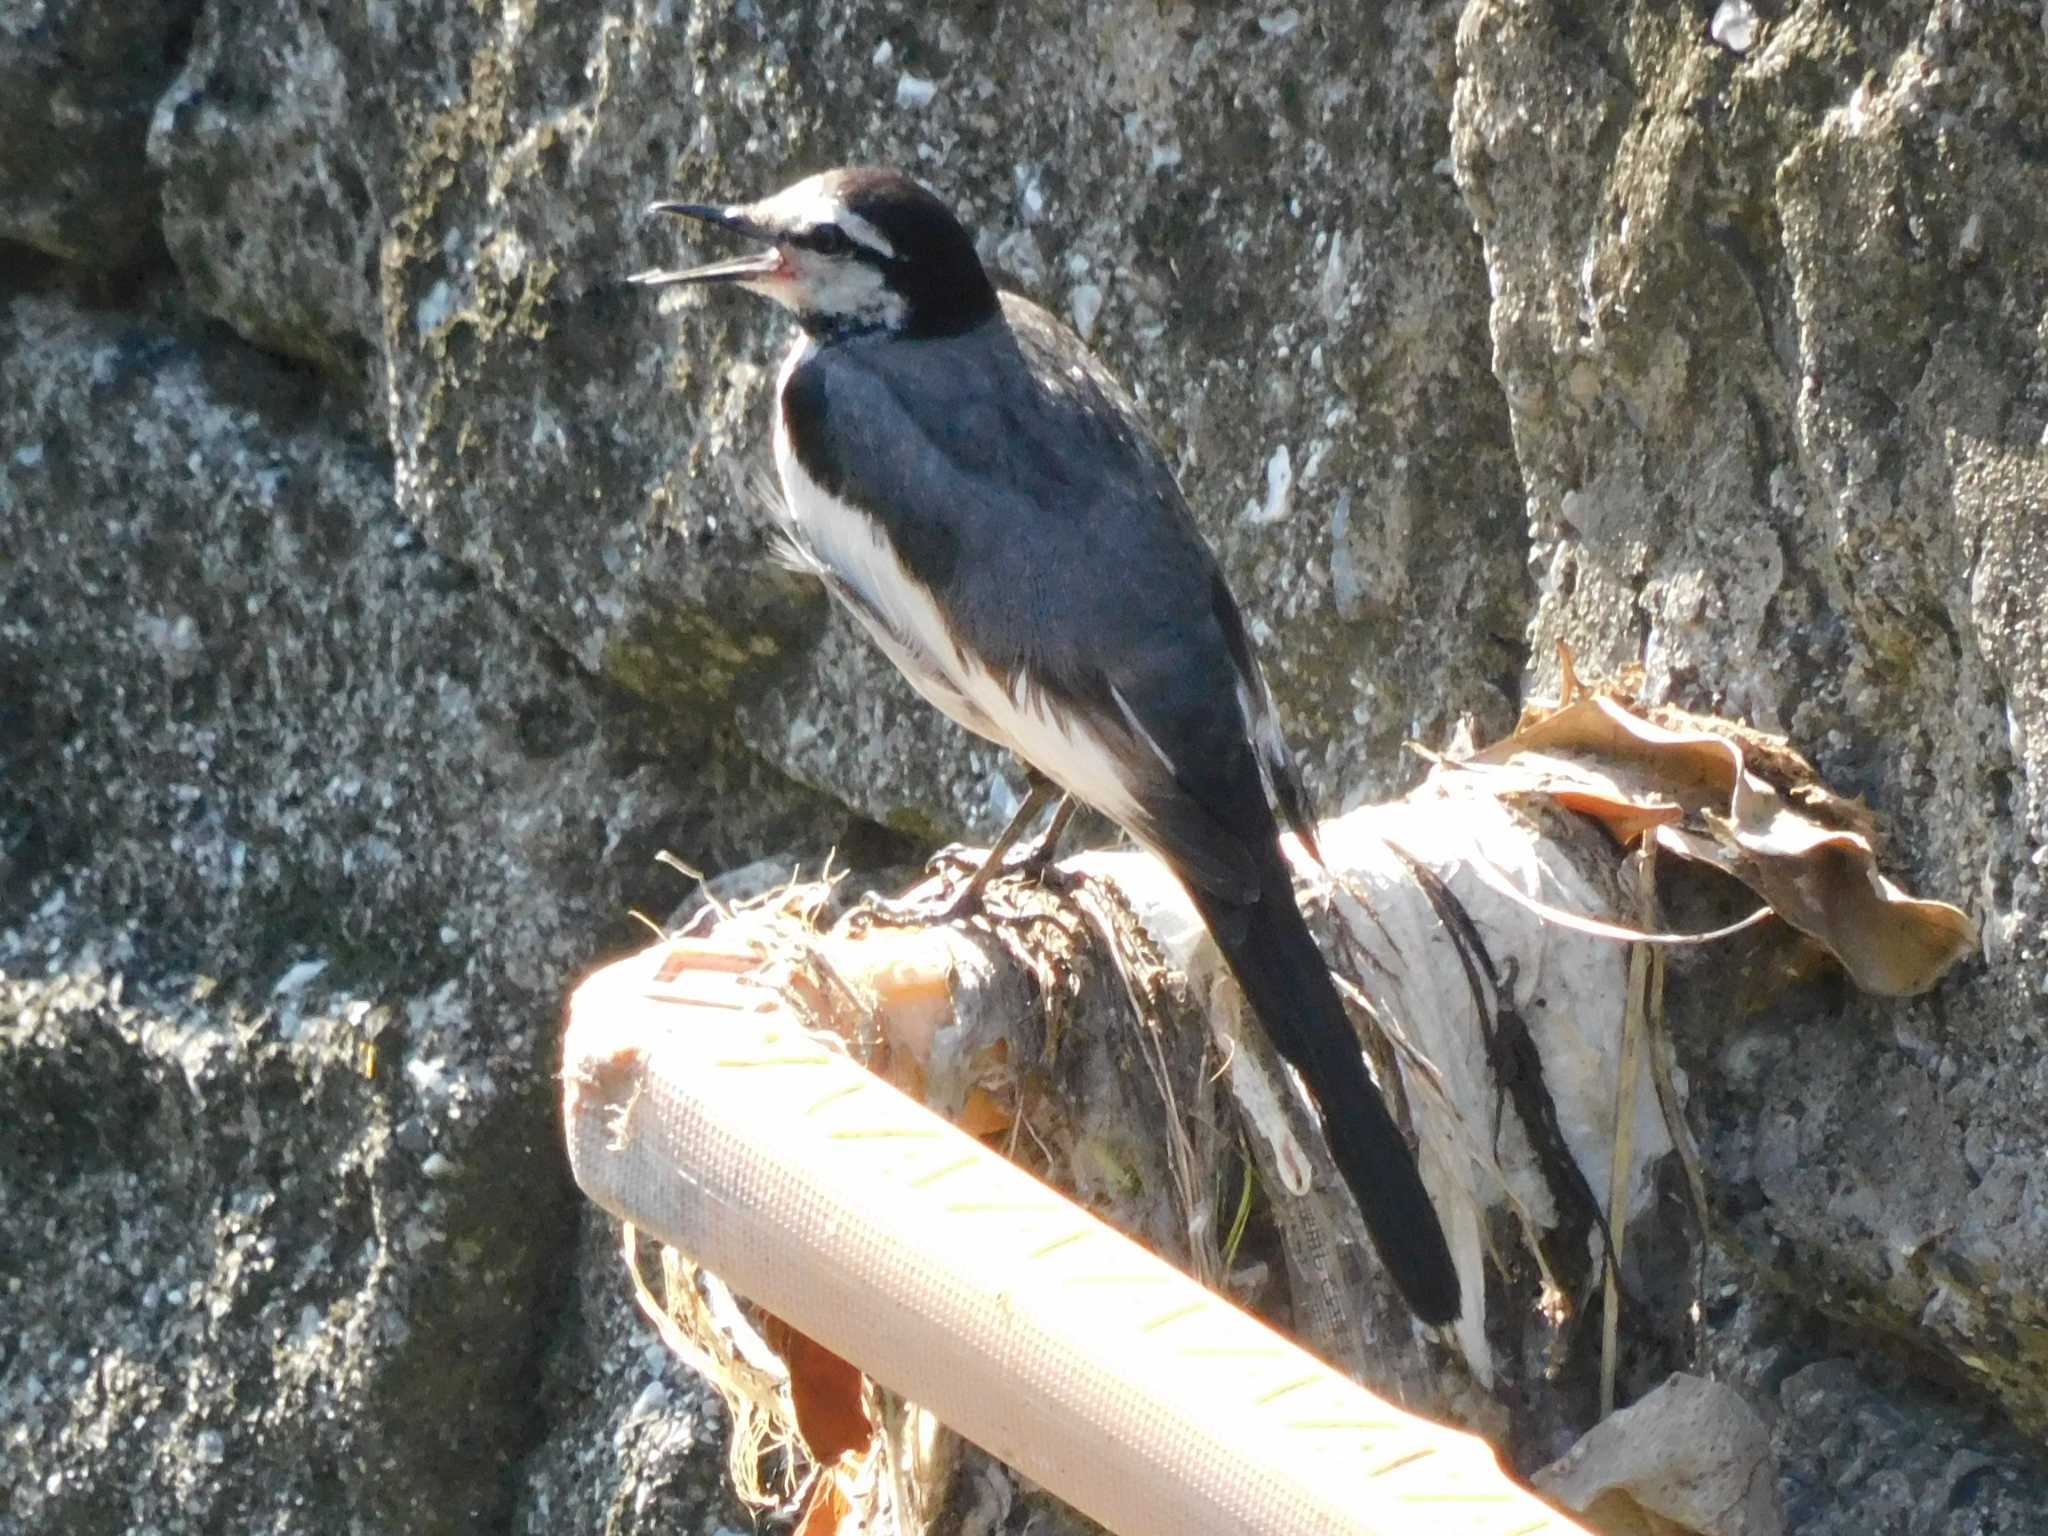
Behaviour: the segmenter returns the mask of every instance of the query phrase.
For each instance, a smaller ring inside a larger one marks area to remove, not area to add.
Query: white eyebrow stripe
[[[841,206],[833,220],[850,238],[887,259],[893,259],[896,254],[894,247],[873,223],[848,209]]]
[[[758,211],[776,221],[795,228],[812,228],[825,224],[835,224],[853,240],[886,259],[895,259],[895,247],[872,222],[852,211],[840,200],[825,190],[821,175],[797,183],[755,205]]]
[[[758,211],[774,221],[790,225],[806,225],[829,221],[842,211],[836,201],[824,192],[821,177],[813,177],[797,183],[755,204]]]

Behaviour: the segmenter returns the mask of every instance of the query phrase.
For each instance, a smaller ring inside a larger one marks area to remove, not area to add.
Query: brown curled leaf
[[[1861,988],[1888,996],[1924,992],[1977,943],[1975,925],[1964,911],[1945,903],[1914,898],[1878,872],[1867,810],[1830,792],[1809,764],[1783,741],[1738,725],[1664,710],[1652,721],[1605,694],[1580,692],[1570,704],[1526,719],[1512,735],[1448,769],[1485,775],[1499,794],[1540,794],[1598,820],[1624,844],[1650,834],[1667,850],[1725,871],[1761,896],[1782,920],[1826,946]]]

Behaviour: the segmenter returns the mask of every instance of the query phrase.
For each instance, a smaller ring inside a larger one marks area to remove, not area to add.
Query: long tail
[[[1247,906],[1228,902],[1189,886],[1190,893],[1223,956],[1278,1051],[1304,1079],[1319,1109],[1322,1127],[1338,1169],[1355,1198],[1383,1265],[1415,1314],[1428,1324],[1444,1324],[1460,1314],[1460,1284],[1439,1219],[1409,1150],[1364,1066],[1361,1048],[1322,955],[1295,902],[1291,877],[1276,843],[1262,860],[1260,900]]]

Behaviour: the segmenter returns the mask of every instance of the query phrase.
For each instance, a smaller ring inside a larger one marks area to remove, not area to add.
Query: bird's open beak
[[[686,269],[656,269],[630,275],[627,281],[644,287],[746,281],[771,278],[785,273],[783,253],[772,243],[773,235],[750,216],[745,208],[666,201],[650,204],[648,213],[680,216],[708,222],[754,240],[770,242],[764,251]]]

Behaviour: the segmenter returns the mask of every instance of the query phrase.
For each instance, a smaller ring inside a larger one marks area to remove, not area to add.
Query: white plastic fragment
[[[1755,43],[1760,18],[1749,0],[1722,0],[1710,23],[1710,35],[1717,42],[1737,54],[1746,53]]]
[[[1290,449],[1284,442],[1274,450],[1266,463],[1266,495],[1263,503],[1252,501],[1247,503],[1244,513],[1244,520],[1254,527],[1271,526],[1284,520],[1291,509],[1294,480]]]
[[[895,97],[896,106],[903,110],[921,110],[930,104],[939,91],[936,81],[905,72],[898,79]]]
[[[1083,341],[1092,340],[1104,299],[1103,291],[1098,284],[1084,283],[1075,287],[1069,296],[1070,314],[1075,331]]]

